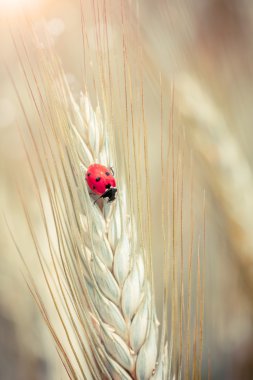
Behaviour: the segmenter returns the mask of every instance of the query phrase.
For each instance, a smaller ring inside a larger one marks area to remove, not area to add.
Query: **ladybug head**
[[[117,188],[110,188],[110,189],[106,191],[103,195],[103,199],[104,198],[108,197],[108,202],[113,202],[115,199],[116,191],[117,193]]]

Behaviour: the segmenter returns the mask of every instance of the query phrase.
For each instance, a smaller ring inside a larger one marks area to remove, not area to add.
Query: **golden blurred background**
[[[116,67],[122,52],[122,43],[119,30],[121,7],[126,11],[125,25],[128,38],[128,55],[134,57],[136,45],[134,40],[137,35],[143,49],[142,64],[145,75],[146,97],[146,116],[150,141],[151,160],[153,233],[155,278],[159,284],[162,262],[162,252],[160,224],[161,183],[159,174],[160,170],[160,86],[159,77],[162,77],[164,93],[168,95],[173,80],[175,91],[174,130],[183,130],[187,146],[193,157],[195,192],[193,199],[193,208],[202,210],[202,193],[206,191],[205,313],[202,379],[233,380],[253,380],[253,330],[252,326],[253,296],[253,152],[252,148],[253,138],[252,126],[253,118],[252,95],[253,73],[252,59],[253,5],[250,1],[220,0],[159,0],[121,1],[113,0],[107,3],[109,15],[111,69],[116,79],[120,72]],[[22,250],[28,254],[33,252],[17,189],[22,183],[22,191],[29,203],[39,233],[40,221],[36,216],[36,203],[31,187],[31,176],[19,132],[26,124],[14,88],[17,88],[32,125],[36,121],[33,112],[29,113],[30,101],[13,35],[20,37],[28,47],[34,43],[30,35],[30,23],[43,42],[50,45],[60,57],[73,94],[77,99],[83,86],[83,53],[80,2],[68,0],[0,0],[1,33],[0,98],[0,206],[2,211],[0,241],[0,380],[43,380],[67,378],[56,352],[53,341],[45,327],[37,307],[30,294],[22,274],[22,266],[6,225],[6,218]],[[96,55],[96,28],[87,2],[83,0],[82,4],[87,22],[86,26],[91,44],[90,49]],[[92,78],[87,77],[86,85],[93,97]],[[164,106],[169,114],[171,99],[165,96]],[[157,303],[161,304],[161,285],[157,285]],[[115,99],[115,108],[123,104],[119,86],[119,99]],[[51,39],[43,41],[44,27]],[[97,6],[103,7],[107,1],[97,1]],[[190,170],[187,161],[184,170]],[[202,222],[198,219],[196,230]],[[90,68],[94,64],[90,56]],[[32,63],[34,56],[28,57]],[[8,70],[13,80],[12,84]]]

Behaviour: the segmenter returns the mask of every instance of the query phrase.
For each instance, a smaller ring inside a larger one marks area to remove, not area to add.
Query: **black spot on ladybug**
[[[97,177],[96,180],[96,182],[99,182],[101,178],[102,177]]]
[[[109,172],[105,172],[105,173],[108,177],[110,174]]]
[[[111,188],[111,184],[107,184],[105,187],[105,188],[110,189]]]
[[[93,189],[95,189],[96,188],[93,184]]]
[[[92,173],[87,173],[87,176],[90,176],[91,174]]]

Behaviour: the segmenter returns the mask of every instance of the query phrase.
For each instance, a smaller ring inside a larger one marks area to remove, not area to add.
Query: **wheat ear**
[[[201,158],[208,171],[208,175],[207,179],[214,194],[220,201],[220,209],[223,215],[227,230],[227,235],[231,248],[231,254],[237,266],[241,273],[243,282],[246,286],[250,300],[252,300],[253,283],[252,279],[253,247],[252,229],[253,223],[253,200],[252,196],[253,188],[253,177],[252,172],[245,156],[238,143],[230,130],[225,117],[215,104],[212,98],[208,96],[198,82],[185,74],[178,81],[178,96],[180,107],[180,113],[186,126],[193,145],[196,151]]]
[[[167,379],[166,347],[158,354],[158,323],[155,312],[153,292],[147,272],[144,248],[140,242],[134,218],[130,212],[123,175],[119,175],[117,200],[112,204],[102,202],[98,205],[94,205],[85,180],[85,174],[89,165],[95,162],[117,168],[117,161],[111,135],[112,130],[98,105],[95,113],[86,92],[80,96],[80,104],[76,103],[70,91],[66,80],[58,62],[51,68],[46,59],[42,64],[43,88],[47,92],[42,104],[47,122],[42,123],[40,144],[42,148],[35,144],[53,214],[58,247],[58,261],[53,258],[53,265],[56,275],[54,281],[72,330],[78,343],[79,349],[75,348],[61,315],[60,319],[66,333],[68,342],[75,359],[73,363],[67,354],[67,349],[63,347],[48,317],[45,318],[56,340],[60,354],[70,378],[88,378],[87,372],[91,378],[134,379]],[[36,289],[34,293],[44,315],[46,311]],[[41,251],[37,250],[44,272],[45,265],[41,256]],[[56,249],[52,248],[52,256],[57,254]],[[46,280],[53,275],[45,274]]]

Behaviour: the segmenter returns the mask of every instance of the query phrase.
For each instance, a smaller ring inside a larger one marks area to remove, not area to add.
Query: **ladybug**
[[[103,198],[108,198],[108,202],[111,202],[115,200],[115,196],[117,191],[115,178],[114,177],[114,173],[111,167],[109,170],[107,167],[100,164],[93,164],[88,167],[85,178],[89,187],[95,195],[96,194],[100,196],[95,200],[94,205],[98,199]]]

